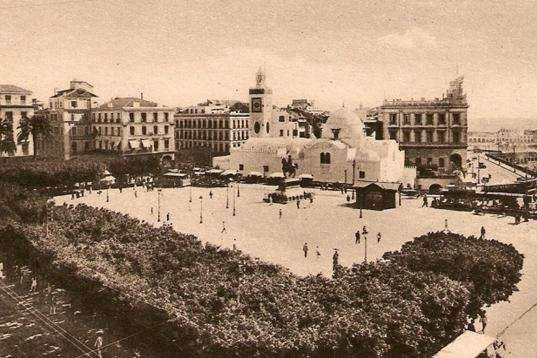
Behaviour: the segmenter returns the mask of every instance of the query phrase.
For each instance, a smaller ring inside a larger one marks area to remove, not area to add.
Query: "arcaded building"
[[[414,100],[404,100],[396,99],[389,101],[385,100],[381,106],[376,109],[378,116],[379,132],[377,138],[393,139],[399,143],[399,148],[405,151],[405,161],[407,165],[415,165],[419,168],[428,168],[438,172],[438,174],[448,174],[456,170],[464,170],[466,159],[468,122],[467,117],[468,104],[463,89],[463,77],[461,76],[450,82],[449,88],[442,98]]]

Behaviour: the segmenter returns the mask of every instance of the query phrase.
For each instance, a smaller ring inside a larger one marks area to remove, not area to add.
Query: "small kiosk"
[[[382,210],[394,208],[396,207],[396,195],[400,188],[401,183],[395,182],[382,182],[360,181],[355,183],[354,188],[356,191],[356,205],[358,208],[374,210]]]

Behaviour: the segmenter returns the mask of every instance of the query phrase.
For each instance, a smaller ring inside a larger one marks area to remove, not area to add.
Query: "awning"
[[[220,174],[223,176],[234,175],[238,174],[237,173],[237,170],[236,170],[231,169],[227,170]]]
[[[271,174],[268,176],[271,178],[285,178],[285,175],[281,172],[276,172]]]
[[[485,350],[495,342],[496,338],[470,331],[466,331],[432,357],[439,358],[474,358],[480,355]]]
[[[305,179],[313,179],[313,176],[310,174],[302,174],[298,176],[300,177],[298,178]]]
[[[263,177],[262,173],[253,171],[251,173],[250,171],[247,175],[247,176],[254,177]]]
[[[222,170],[218,169],[213,169],[209,170],[205,173],[212,174],[219,174],[223,172]]]
[[[140,141],[138,140],[129,140],[129,145],[131,149],[139,149],[140,147]]]
[[[151,140],[146,139],[142,139],[142,146],[147,149],[152,148],[153,144],[153,141]]]
[[[171,177],[182,178],[187,176],[186,174],[182,173],[173,172],[169,172],[165,174],[162,176],[167,177]]]
[[[102,174],[102,176],[108,176],[112,174],[107,170],[105,170]]]

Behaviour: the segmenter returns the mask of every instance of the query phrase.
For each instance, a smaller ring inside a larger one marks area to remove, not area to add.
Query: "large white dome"
[[[331,114],[322,129],[322,138],[329,139],[334,139],[333,129],[339,129],[338,139],[346,143],[351,146],[356,146],[358,141],[365,137],[364,126],[357,114],[347,108],[342,107]]]

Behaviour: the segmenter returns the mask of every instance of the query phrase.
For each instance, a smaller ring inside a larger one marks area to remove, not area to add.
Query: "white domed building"
[[[400,150],[395,140],[379,140],[366,136],[363,124],[356,114],[344,107],[334,112],[323,126],[321,138],[296,138],[282,137],[270,132],[272,117],[269,113],[273,106],[265,106],[264,103],[272,103],[266,97],[273,93],[268,89],[264,90],[264,82],[259,83],[254,91],[250,90],[251,113],[250,128],[258,128],[251,131],[250,138],[240,147],[232,149],[230,155],[213,158],[213,165],[225,170],[236,170],[245,176],[251,173],[260,173],[266,177],[283,172],[281,159],[291,159],[296,168],[295,176],[310,175],[317,181],[324,182],[356,184],[360,182],[379,182],[402,183],[404,167],[404,152]]]

